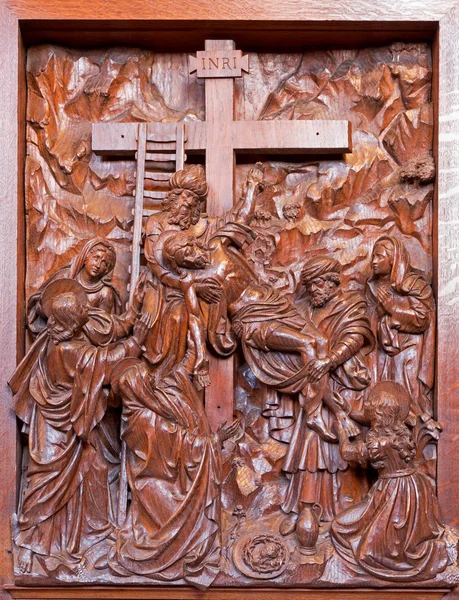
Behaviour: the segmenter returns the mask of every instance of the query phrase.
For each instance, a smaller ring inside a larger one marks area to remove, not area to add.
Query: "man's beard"
[[[175,213],[171,210],[170,214],[168,218],[168,223],[171,224],[178,225],[182,230],[186,230],[190,228],[191,224],[191,214],[185,215],[180,216],[179,211]]]
[[[188,230],[191,226],[196,224],[199,220],[201,212],[201,209],[199,205],[193,208],[189,208],[186,213],[187,214],[182,214],[181,211],[182,205],[176,204],[172,204],[169,209],[168,223],[179,226],[181,230]]]
[[[200,255],[195,258],[193,262],[194,262],[195,267],[198,269],[204,269],[209,263],[209,261],[205,255]]]
[[[311,297],[311,301],[313,306],[316,307],[321,307],[325,305],[328,301],[329,300],[331,295],[330,291],[326,290],[328,291],[323,291],[314,293]]]

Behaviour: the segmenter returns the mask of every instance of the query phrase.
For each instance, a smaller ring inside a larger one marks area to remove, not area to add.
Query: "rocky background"
[[[368,256],[375,239],[384,233],[401,237],[409,250],[413,265],[431,276],[432,203],[434,170],[432,159],[431,53],[427,45],[398,43],[391,46],[358,50],[313,51],[302,54],[249,54],[250,72],[236,82],[236,118],[242,120],[284,119],[349,119],[353,127],[353,153],[328,161],[287,162],[264,161],[268,185],[259,199],[254,226],[261,235],[246,251],[265,279],[293,292],[301,264],[306,256],[328,250],[343,263],[345,283],[359,288],[369,273]],[[77,51],[51,46],[42,46],[29,49],[28,68],[26,195],[27,221],[27,297],[34,293],[49,275],[69,263],[87,239],[99,234],[112,242],[119,257],[113,280],[125,299],[129,265],[135,163],[119,160],[103,160],[91,152],[91,127],[93,122],[174,121],[204,118],[204,83],[188,73],[186,54],[160,54],[132,49]],[[240,193],[249,164],[242,162],[237,169],[236,195]]]

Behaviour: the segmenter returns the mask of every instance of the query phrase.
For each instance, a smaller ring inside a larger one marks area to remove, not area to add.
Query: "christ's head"
[[[204,269],[209,263],[207,252],[194,236],[183,234],[179,234],[166,240],[163,247],[163,256],[165,261],[171,269],[173,271],[180,273],[182,269],[189,269],[193,270]]]

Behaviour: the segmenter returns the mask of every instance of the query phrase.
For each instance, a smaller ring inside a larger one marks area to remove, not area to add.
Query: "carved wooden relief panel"
[[[18,583],[190,584],[202,589],[212,586],[378,586],[411,585],[451,587],[457,583],[457,532],[443,522],[436,496],[436,448],[442,432],[434,411],[435,303],[432,287],[432,228],[435,174],[431,93],[432,61],[429,45],[396,43],[385,47],[279,54],[243,54],[230,42],[209,42],[196,57],[120,48],[84,52],[51,46],[31,47],[28,56],[26,199],[27,207],[27,315],[30,349],[10,381],[24,446],[20,502],[13,520],[15,571]]]

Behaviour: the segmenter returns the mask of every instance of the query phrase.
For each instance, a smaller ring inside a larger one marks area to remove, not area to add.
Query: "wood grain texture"
[[[353,151],[350,122],[333,120],[277,121],[241,121],[233,121],[228,142],[237,153],[286,154],[340,154]],[[136,123],[95,123],[92,129],[92,148],[95,153],[107,156],[132,156],[136,148]],[[191,155],[205,153],[207,145],[207,129],[206,122],[195,121],[187,123],[187,138],[184,149]]]
[[[132,251],[131,274],[129,294],[130,292],[129,300],[132,302],[134,295],[135,284],[139,275],[140,263],[140,249],[142,234],[142,211],[144,199],[144,186],[145,162],[148,156],[146,151],[147,128],[146,124],[139,124],[137,136],[137,149],[136,158],[137,162],[136,177],[136,184],[134,210],[133,237],[132,242]]]
[[[395,39],[402,39],[408,42],[427,42],[431,40],[436,30],[436,21],[395,21],[378,24],[370,21],[362,23],[354,21],[345,22],[333,21],[310,22],[234,21],[208,21],[192,24],[188,22],[171,21],[164,23],[156,21],[117,22],[97,21],[53,21],[27,20],[21,22],[21,29],[24,40],[27,45],[50,43],[78,48],[115,46],[126,45],[151,48],[157,51],[175,52],[180,51],[191,53],[203,46],[205,39],[212,37],[213,39],[231,37],[238,47],[243,47],[246,51],[289,52],[300,52],[305,48],[304,39],[309,47],[323,47],[323,39],[329,39],[327,46],[336,48],[349,47],[364,47],[370,44],[376,45],[389,44]]]
[[[444,100],[440,100],[440,106],[447,107],[440,122],[440,131],[445,134],[442,140],[440,134],[440,170],[440,190],[443,195],[440,199],[439,242],[439,253],[438,257],[440,265],[438,281],[440,290],[439,305],[439,324],[440,328],[438,340],[443,353],[438,356],[437,368],[441,370],[437,379],[438,383],[437,391],[439,400],[449,399],[449,404],[445,405],[442,419],[448,418],[448,422],[440,449],[439,467],[438,471],[439,481],[440,500],[444,505],[444,512],[450,522],[457,518],[457,489],[451,477],[451,472],[457,472],[454,456],[454,446],[457,442],[458,436],[456,429],[457,418],[455,406],[457,402],[454,372],[448,373],[448,367],[452,364],[456,364],[457,355],[454,351],[454,362],[451,358],[451,349],[457,342],[457,326],[454,314],[455,289],[451,291],[451,282],[455,279],[450,275],[456,264],[457,249],[454,244],[456,235],[454,226],[457,221],[457,216],[454,206],[454,195],[457,184],[456,180],[454,158],[458,154],[454,143],[457,138],[455,110],[454,105],[458,104],[456,97],[459,81],[457,66],[453,64],[454,58],[457,54],[453,39],[457,31],[457,16],[454,10],[454,14],[446,16],[441,25],[443,29],[442,36],[442,56],[447,57],[440,65],[447,70],[441,85]],[[78,598],[80,593],[84,597],[88,598],[86,590],[66,588],[67,590],[38,590],[31,595],[30,590],[14,590],[13,594],[27,594],[23,596],[14,596],[29,598],[51,598],[50,594],[56,594],[54,598]],[[386,590],[382,592],[373,592],[372,597],[394,597],[398,598],[406,595],[411,598],[439,597],[440,591],[430,592],[419,591],[417,592],[393,590]],[[135,598],[144,598],[146,594],[151,593],[150,597],[162,598],[156,589],[149,593],[146,589],[138,590],[139,595],[132,589],[116,588],[116,597]],[[351,592],[334,593],[337,597],[368,598],[370,593],[360,590],[355,590]],[[255,598],[278,598],[280,592],[258,591],[253,590]],[[19,9],[19,3],[15,3],[15,10],[23,10],[25,16],[28,9],[36,11],[36,4],[24,1]],[[429,14],[438,10],[439,4],[431,3],[423,3],[426,7],[416,14]],[[112,597],[114,592],[100,587],[94,594],[94,598]],[[324,597],[322,592],[309,592],[304,590],[294,592],[308,598],[320,598]],[[230,590],[226,590],[219,596],[220,590],[215,590],[215,598],[235,598],[234,593],[230,594]],[[177,598],[177,590],[164,590],[165,598]],[[389,7],[392,17],[396,11],[404,12],[405,7]],[[192,589],[190,598],[201,598],[202,594]],[[115,42],[118,34],[122,37],[121,31],[111,31],[112,38]],[[134,5],[134,14],[140,14],[136,9],[142,10],[149,5],[145,4],[141,7]],[[7,523],[8,517],[7,508],[3,514],[4,522]],[[46,35],[43,28],[40,33],[34,33],[38,36]],[[360,4],[353,5],[353,9],[360,10]],[[94,39],[98,37],[98,32],[93,29]],[[419,32],[426,26],[420,22]],[[84,38],[84,43],[91,39],[90,35]],[[283,590],[282,595],[290,595],[290,592]],[[373,9],[379,13],[381,5]],[[343,30],[342,26],[337,25],[336,30]],[[323,8],[314,7],[315,12]],[[331,10],[332,15],[335,8],[333,4]],[[424,32],[433,31],[427,27]],[[72,5],[67,14],[71,15]],[[208,593],[205,598],[213,598]],[[53,4],[48,10],[54,10]],[[11,161],[11,155],[8,155],[8,161]],[[8,561],[4,562],[8,570]],[[412,11],[414,3],[410,3]],[[96,27],[88,24],[88,28]],[[20,317],[20,310],[16,313]],[[44,7],[40,6],[41,13]],[[431,21],[434,23],[437,17]],[[275,10],[280,11],[283,7]],[[107,594],[101,596],[97,594]]]
[[[207,201],[207,210],[210,216],[217,216],[231,209],[233,202],[233,193],[235,174],[235,155],[232,143],[232,130],[234,114],[234,84],[233,79],[205,79],[206,154],[206,176],[209,186]],[[222,422],[230,423],[233,415],[234,379],[234,361],[232,357],[222,360],[209,355],[209,370],[211,382],[205,393],[205,406],[211,427],[215,431]],[[230,40],[207,40],[205,46],[206,51],[222,51],[229,52],[235,49],[235,43]],[[225,394],[221,393],[225,388]]]
[[[23,246],[24,240],[21,215],[22,199],[18,200],[21,189],[19,183],[21,167],[23,163],[23,116],[18,115],[19,110],[24,110],[25,86],[22,81],[23,69],[21,46],[17,21],[5,6],[0,6],[0,25],[2,32],[0,43],[0,57],[4,65],[9,65],[9,69],[2,69],[0,75],[0,84],[3,89],[0,101],[1,107],[0,128],[2,132],[3,150],[0,161],[0,283],[0,329],[3,347],[11,349],[2,355],[0,364],[0,443],[2,448],[0,466],[3,481],[0,492],[0,505],[4,518],[0,531],[0,586],[12,582],[12,566],[9,517],[15,510],[17,482],[17,431],[16,420],[11,409],[11,393],[6,383],[16,363],[16,353],[13,348],[23,348],[23,341],[20,336],[23,330],[20,324],[23,319],[20,315],[23,311],[22,272],[18,246]],[[7,597],[6,592],[0,592],[0,597]]]
[[[456,366],[459,360],[459,316],[458,307],[459,283],[459,238],[458,234],[459,212],[459,171],[458,167],[459,145],[459,64],[458,58],[459,42],[457,35],[459,24],[459,9],[457,7],[440,22],[439,39],[439,64],[440,68],[439,87],[438,161],[439,165],[438,190],[438,320],[437,353],[437,396],[438,417],[444,424],[442,442],[439,446],[438,469],[438,492],[445,518],[455,526],[459,525],[458,499],[459,495],[459,481],[455,474],[459,472],[459,458],[457,447],[459,438],[458,423],[459,387],[457,370]]]
[[[204,593],[192,588],[180,589],[167,587],[151,589],[139,588],[130,588],[119,586],[116,590],[100,587],[36,588],[32,589],[16,587],[9,589],[13,598],[24,600],[75,600],[79,598],[86,600],[109,600],[113,599],[126,600],[278,600],[282,598],[290,600],[328,600],[330,596],[330,590],[292,589],[272,590],[265,588],[247,588],[243,590],[219,588],[211,588]],[[449,590],[410,589],[394,588],[383,590],[377,590],[369,588],[359,588],[351,590],[333,590],[333,598],[344,600],[440,600]]]
[[[232,132],[234,149],[242,153],[252,153],[299,154],[303,153],[310,154],[343,154],[352,151],[352,134],[350,122],[329,120],[325,121],[306,120],[302,121],[278,121],[252,122],[236,121],[233,125]]]
[[[420,0],[410,0],[398,3],[386,1],[375,4],[369,0],[359,0],[355,2],[344,2],[340,0],[331,0],[327,5],[310,0],[301,2],[290,0],[280,3],[273,0],[268,0],[262,3],[240,0],[236,3],[210,0],[196,0],[178,3],[173,0],[123,0],[111,3],[100,0],[92,2],[82,2],[78,0],[66,0],[64,12],[62,3],[57,0],[50,1],[45,4],[39,0],[6,0],[6,4],[18,18],[27,19],[104,19],[112,21],[125,20],[151,20],[153,15],[155,19],[170,20],[233,20],[237,21],[258,20],[289,20],[298,21],[302,20],[373,21],[409,21],[438,20],[455,5],[455,0],[434,0],[427,2]]]

